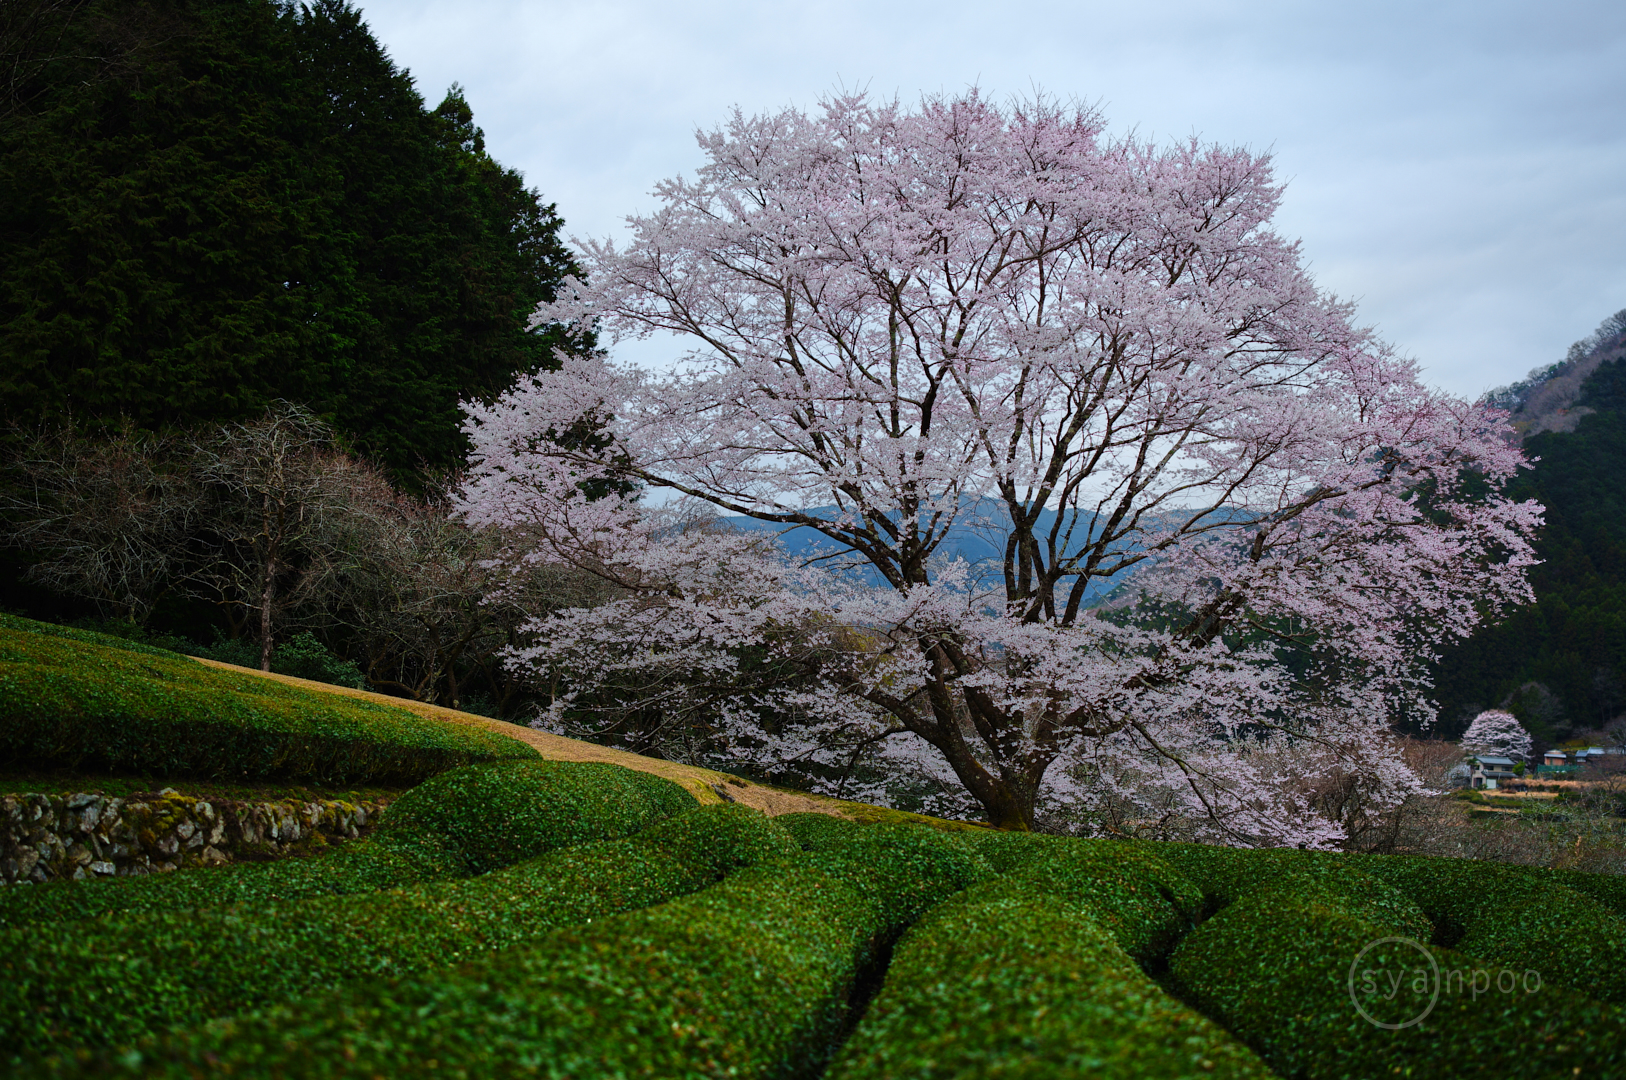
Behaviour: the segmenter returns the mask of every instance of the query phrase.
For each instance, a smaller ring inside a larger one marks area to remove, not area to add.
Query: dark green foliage
[[[797,812],[778,816],[774,820],[795,838],[803,850],[816,851],[851,841],[858,830],[864,827],[855,822],[834,815],[812,812]]]
[[[1538,602],[1513,613],[1503,624],[1483,628],[1460,646],[1447,651],[1436,672],[1444,735],[1456,737],[1476,710],[1499,705],[1505,700],[1540,742],[1556,742],[1572,731],[1600,727],[1626,711],[1626,359],[1603,362],[1585,382],[1577,405],[1593,409],[1572,432],[1544,432],[1527,439],[1525,453],[1539,462],[1509,485],[1509,496],[1538,500],[1545,508],[1545,524],[1535,546],[1542,562],[1529,573]],[[1556,712],[1542,694],[1519,694],[1521,686],[1536,682],[1556,696]]]
[[[1245,849],[1182,843],[1153,843],[1148,846],[1155,855],[1174,867],[1200,890],[1210,913],[1227,906],[1245,893],[1254,890],[1270,879],[1295,869],[1347,858],[1339,854],[1278,848],[1266,849]]]
[[[1174,1000],[1145,975],[1093,919],[1096,909],[1002,881],[976,886],[932,909],[898,944],[883,987],[827,1075],[832,1079],[994,1077],[1039,1080],[1079,1076],[1144,1077],[1268,1077],[1270,1073],[1249,1050],[1210,1022]]]
[[[52,637],[87,645],[116,649],[174,660],[187,660],[186,656],[171,649],[123,636],[94,630],[31,620],[0,611],[0,631],[11,631]]]
[[[1584,872],[1572,870],[1536,868],[1526,868],[1526,873],[1543,880],[1551,880],[1599,901],[1619,916],[1626,917],[1626,875]]]
[[[1538,976],[1416,941],[1420,913],[1347,867],[1330,873],[1292,874],[1239,899],[1192,932],[1171,958],[1170,973],[1184,998],[1253,1047],[1278,1074],[1309,1079],[1396,1076],[1445,1079],[1463,1076],[1538,1077],[1619,1075],[1626,1066],[1626,1017],[1616,1008],[1555,985],[1545,969]],[[1360,1015],[1356,1002],[1378,1021],[1399,1026],[1422,1014],[1436,985],[1441,992],[1425,1020],[1391,1031]]]
[[[124,1055],[118,1074],[190,1077],[197,1068],[230,1069],[235,1076],[349,1077],[500,1074],[509,1071],[549,1077],[793,1076],[817,1059],[846,1016],[864,945],[879,929],[880,911],[860,890],[804,857],[747,870],[712,888],[666,904],[556,933],[536,946],[521,947],[433,976],[370,983],[166,1038],[140,1055]],[[114,1062],[101,1062],[90,1071],[104,1074]]]
[[[1551,983],[1569,986],[1602,1000],[1626,1004],[1626,920],[1601,901],[1571,886],[1610,882],[1609,876],[1571,873],[1560,875],[1533,868],[1456,860],[1388,856],[1360,864],[1373,876],[1390,883],[1420,907],[1435,924],[1434,943],[1451,946],[1465,954],[1513,968],[1538,970]]]
[[[465,448],[456,401],[499,393],[517,373],[550,364],[554,346],[583,347],[550,330],[528,331],[526,317],[575,267],[558,237],[560,219],[517,174],[492,160],[457,88],[433,111],[369,32],[357,11],[336,0],[298,5],[259,0],[93,0],[65,7],[57,58],[36,71],[29,103],[0,118],[0,410],[22,422],[130,418],[143,427],[248,419],[279,398],[308,405],[394,473],[458,464]],[[15,7],[44,7],[43,0],[9,0]]]
[[[123,1045],[152,1034],[338,987],[350,979],[427,972],[539,938],[557,928],[656,904],[702,889],[743,868],[796,854],[795,842],[758,812],[733,805],[691,810],[626,839],[573,846],[494,873],[359,896],[327,897],[269,906],[131,915],[88,923],[25,927],[0,936],[0,1053],[37,1053]]]
[[[391,806],[385,820],[392,831],[415,831],[445,839],[459,853],[468,873],[483,873],[552,850],[594,840],[624,837],[698,805],[693,796],[672,780],[606,763],[528,760],[477,766],[446,773],[412,790]]]
[[[694,798],[672,781],[612,765],[526,760],[469,767],[442,774],[412,790],[391,806],[376,834],[320,858],[180,871],[170,874],[35,886],[0,892],[0,925],[12,926],[29,921],[83,919],[114,912],[176,910],[240,904],[264,904],[332,894],[352,894],[483,872],[576,844],[625,837],[696,806]]]
[[[358,689],[367,689],[365,677],[355,662],[337,657],[306,630],[275,646],[271,659],[271,672]],[[249,639],[229,639],[221,635],[212,646],[203,647],[193,646],[190,654],[244,667],[259,668],[261,647]]]
[[[446,972],[351,985],[348,989],[173,1035],[135,1055],[86,1060],[91,1072],[186,1077],[205,1065],[241,1076],[484,1075],[512,1070],[543,1076],[815,1076],[833,1039],[846,1023],[864,972],[915,913],[939,902],[988,870],[960,839],[927,827],[866,828],[846,847],[764,864],[693,895],[642,911],[599,920]]]
[[[0,752],[14,763],[83,767],[181,777],[302,780],[318,784],[410,784],[450,768],[473,762],[536,756],[532,748],[495,732],[432,721],[394,707],[313,692],[253,676],[221,671],[165,651],[7,616],[0,626]]]
[[[1603,1001],[1626,1005],[1626,922],[1593,899],[1562,887],[1548,887],[1539,893],[1486,908],[1469,926],[1455,948],[1465,954],[1512,968],[1548,971],[1552,980]]]

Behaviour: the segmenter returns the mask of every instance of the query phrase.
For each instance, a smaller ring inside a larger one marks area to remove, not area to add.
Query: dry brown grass
[[[864,822],[919,822],[946,828],[981,828],[973,823],[957,822],[759,784],[726,773],[645,756],[547,733],[523,726],[426,703],[223,663],[205,658],[195,658],[205,664],[283,682],[313,691],[352,697],[408,710],[423,717],[448,723],[480,727],[506,735],[535,749],[548,760],[604,762],[661,776],[683,785],[703,805],[732,802],[758,809],[770,816],[796,812],[817,812]]]

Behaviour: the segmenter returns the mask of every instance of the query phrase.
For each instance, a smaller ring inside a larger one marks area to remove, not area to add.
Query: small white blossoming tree
[[[1518,762],[1527,761],[1532,751],[1532,738],[1514,715],[1504,710],[1486,710],[1477,715],[1470,724],[1461,741],[1461,745],[1465,754],[1481,756],[1503,756]]]

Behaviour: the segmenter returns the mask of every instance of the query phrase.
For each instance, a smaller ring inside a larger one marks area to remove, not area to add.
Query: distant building
[[[1542,765],[1553,767],[1563,767],[1569,765],[1568,755],[1563,751],[1555,749],[1550,749],[1544,753]]]
[[[1496,789],[1502,783],[1515,779],[1519,775],[1514,771],[1515,763],[1511,758],[1496,756],[1476,756],[1466,759],[1470,769],[1470,786],[1476,789]]]

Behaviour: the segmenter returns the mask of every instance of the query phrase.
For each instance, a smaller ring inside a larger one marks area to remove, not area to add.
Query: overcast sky
[[[749,113],[812,105],[838,85],[908,98],[975,85],[998,97],[1034,89],[1099,105],[1114,128],[1164,140],[1189,136],[1272,151],[1288,190],[1276,226],[1298,239],[1321,286],[1359,302],[1361,320],[1422,365],[1430,382],[1471,397],[1553,360],[1626,302],[1626,6],[1619,1],[1431,3],[1143,2],[977,5],[957,1],[810,4],[512,0],[359,0],[367,19],[396,62],[409,69],[432,107],[454,81],[463,85],[492,154],[557,204],[573,236],[619,235],[626,214],[650,209],[652,184],[700,164],[692,133],[719,124],[736,103]]]

